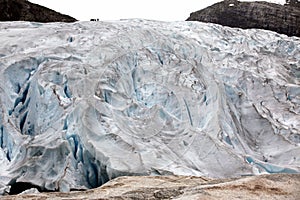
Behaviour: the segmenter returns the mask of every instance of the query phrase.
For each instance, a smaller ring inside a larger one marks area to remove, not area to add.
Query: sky
[[[135,18],[149,19],[153,20],[170,21],[182,21],[188,18],[190,13],[202,9],[222,0],[146,0],[77,0],[28,0],[31,2],[44,6],[61,13],[69,15],[81,21],[88,21],[93,18],[102,21]],[[266,1],[279,3],[283,4],[286,0],[266,0]],[[254,0],[247,0],[250,1]]]

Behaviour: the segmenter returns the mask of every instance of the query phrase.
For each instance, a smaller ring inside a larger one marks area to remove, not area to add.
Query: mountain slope
[[[215,23],[220,24],[226,26],[244,28],[244,29],[251,28],[264,29],[273,31],[290,36],[296,36],[300,37],[300,7],[290,6],[287,5],[285,6],[277,4],[264,2],[241,2],[232,0],[234,1],[223,1],[215,4],[202,10],[195,12],[191,13],[189,18],[186,20],[191,21],[198,21]]]
[[[24,21],[45,22],[74,22],[77,20],[69,16],[61,14],[54,11],[45,7],[35,4],[28,2],[30,1],[24,0],[0,0],[0,21]]]

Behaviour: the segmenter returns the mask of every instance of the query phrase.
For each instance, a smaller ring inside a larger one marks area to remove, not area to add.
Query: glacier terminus
[[[117,21],[61,23],[5,22],[0,24],[0,194],[8,193],[19,184],[27,184],[45,191],[62,191],[79,190],[97,187],[118,176],[131,175],[188,175],[224,178],[271,173],[300,173],[300,39],[296,37],[289,37],[269,31],[252,29],[244,30],[197,22],[165,22],[135,19]]]

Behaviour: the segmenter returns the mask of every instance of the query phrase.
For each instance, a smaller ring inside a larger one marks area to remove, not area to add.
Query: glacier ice
[[[56,23],[47,24],[24,22],[10,22],[0,23],[0,159],[0,195],[8,192],[19,184],[31,185],[38,189],[66,191],[96,187],[118,176],[127,175],[157,175],[174,174],[216,177],[235,177],[245,175],[268,173],[300,173],[300,39],[262,30],[248,30],[234,29],[217,25],[192,22],[163,22],[133,19],[108,22],[77,22],[72,24]]]

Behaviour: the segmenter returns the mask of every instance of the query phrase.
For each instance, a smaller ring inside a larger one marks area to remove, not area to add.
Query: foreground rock
[[[13,196],[8,196],[1,198],[4,200],[40,199],[100,199],[104,200],[119,199],[145,199],[152,200],[171,199],[192,200],[196,199],[211,200],[247,200],[245,199],[258,200],[264,199],[273,200],[297,200],[300,196],[300,175],[273,174],[275,175],[268,175],[254,176],[237,179],[225,179],[217,180],[198,177],[177,176],[133,177],[123,177],[117,178],[111,181],[99,188],[91,190],[79,192],[61,193],[51,193],[29,194]]]
[[[32,3],[26,0],[0,0],[0,21],[23,21],[44,22],[74,22],[77,20],[67,15],[64,15],[42,6],[35,4]]]
[[[285,5],[285,6],[277,4],[265,2],[241,2],[233,0],[227,1],[222,1],[204,9],[190,14],[190,17],[186,20],[191,21],[195,21],[208,22],[220,24],[226,26],[243,28],[246,29],[251,28],[264,29],[273,31],[290,36],[296,36],[300,37],[300,7],[293,6],[289,5]]]
[[[300,39],[261,30],[243,30],[196,22],[162,22],[142,20],[123,20],[112,22],[99,22],[53,23],[47,24],[24,22],[0,23],[0,193],[15,193],[22,192],[18,188],[26,189],[32,187],[45,191],[64,191],[95,188],[114,178],[127,175],[189,175],[219,178],[227,178],[266,173],[300,173]]]

